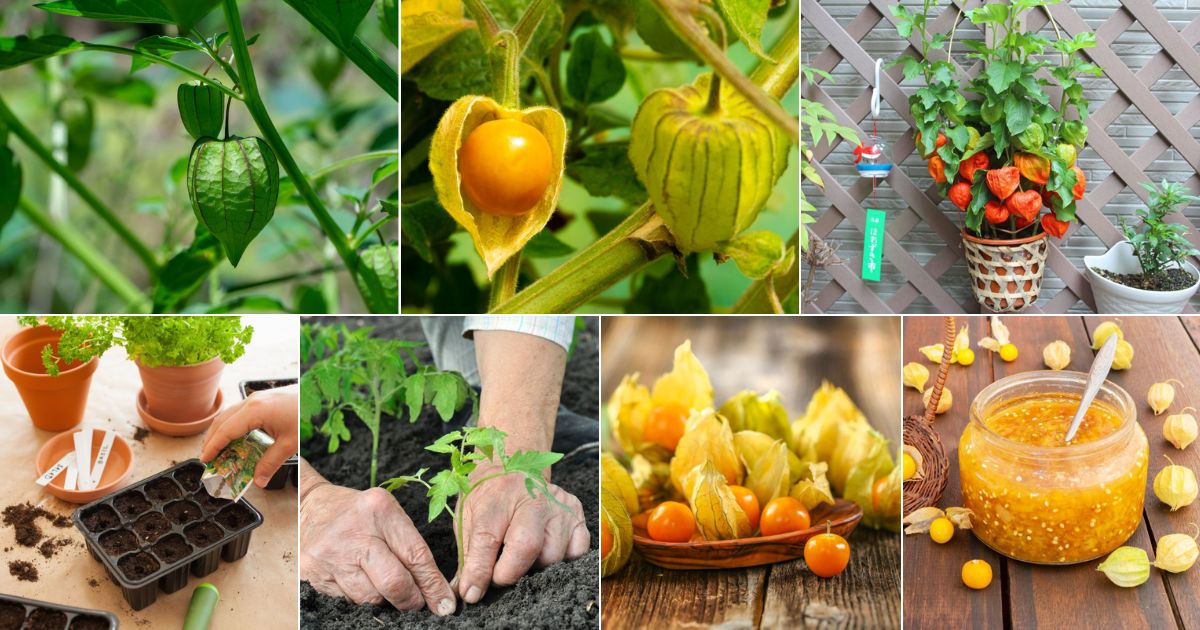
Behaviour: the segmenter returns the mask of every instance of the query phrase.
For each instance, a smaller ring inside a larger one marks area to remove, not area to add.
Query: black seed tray
[[[80,608],[0,594],[0,630],[39,630],[52,628],[56,630],[116,630],[119,625],[117,618],[110,612]]]
[[[278,469],[266,486],[265,490],[274,490],[283,489],[290,479],[293,487],[298,487],[298,455],[293,455]],[[241,381],[238,386],[243,399],[256,392],[298,384],[298,378],[282,378],[280,379],[254,380]]]
[[[77,509],[72,517],[76,527],[83,535],[89,551],[121,588],[125,599],[135,611],[155,602],[159,588],[165,593],[175,592],[187,585],[189,572],[198,579],[214,571],[222,561],[233,562],[246,555],[253,530],[262,524],[263,516],[244,499],[237,502],[212,498],[199,482],[205,465],[194,459],[174,466]]]

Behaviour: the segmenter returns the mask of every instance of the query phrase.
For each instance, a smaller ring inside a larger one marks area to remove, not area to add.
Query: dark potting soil
[[[195,465],[179,469],[173,475],[183,488],[188,492],[194,492],[200,488],[200,481],[203,471],[203,466]]]
[[[252,523],[255,519],[253,514],[246,508],[238,503],[227,507],[222,510],[217,514],[216,519],[220,524],[232,531],[240,529]]]
[[[8,562],[9,571],[11,575],[22,581],[37,582],[39,577],[37,569],[32,563],[22,560]]]
[[[72,620],[69,630],[107,630],[111,627],[109,621],[101,617],[89,616],[79,616]]]
[[[177,524],[186,524],[201,518],[202,512],[199,506],[195,503],[191,501],[177,501],[167,505],[163,511],[171,521]]]
[[[67,614],[61,611],[38,608],[31,612],[25,626],[27,630],[63,630],[67,623]]]
[[[50,522],[54,527],[62,528],[71,526],[71,521],[69,517],[55,514],[41,507],[36,507],[28,502],[17,504],[6,506],[2,513],[3,523],[14,528],[16,533],[16,540],[21,546],[34,547],[43,541],[44,535],[37,519],[44,519]]]
[[[129,581],[136,581],[146,577],[158,570],[160,566],[158,561],[151,555],[145,552],[140,552],[123,558],[118,561],[118,567]]]
[[[207,490],[201,489],[191,496],[193,500],[210,512],[214,512],[231,503],[232,501],[228,499],[214,497],[207,492]]]
[[[72,541],[68,538],[60,538],[56,539],[48,539],[43,541],[38,548],[39,553],[45,558],[49,559],[54,557],[59,549],[71,545]]]
[[[180,534],[172,534],[161,539],[152,547],[151,552],[166,564],[170,564],[187,556],[192,552],[191,547]]]
[[[140,492],[133,491],[129,491],[118,496],[113,503],[116,509],[127,518],[135,516],[144,512],[150,509],[151,505]]]
[[[598,456],[596,450],[586,450],[562,461],[552,469],[552,481],[581,500],[593,547],[583,557],[531,572],[511,588],[490,587],[480,603],[460,606],[459,612],[443,619],[425,610],[406,612],[387,606],[356,605],[348,600],[321,595],[306,582],[301,582],[301,626],[306,630],[323,630],[376,627],[425,628],[543,628],[555,630],[598,627]],[[389,418],[383,419],[378,464],[381,479],[411,472],[420,467],[445,468],[445,457],[423,449],[445,432],[444,426],[431,411],[412,425]],[[598,379],[596,319],[587,318],[588,326],[580,335],[568,365],[561,400],[572,411],[593,418],[598,417]],[[326,478],[336,484],[361,489],[368,487],[370,452],[369,432],[363,427],[333,455],[324,452],[324,445],[313,442],[306,445],[313,453],[309,461]],[[440,517],[433,523],[424,522],[428,504],[424,488],[413,484],[393,493],[416,525],[449,580],[456,571],[456,544],[449,518]],[[376,333],[403,339],[423,339],[416,318],[342,318],[350,326],[379,325]],[[427,349],[420,349],[422,361],[430,359]]]
[[[84,513],[81,519],[84,525],[90,532],[97,533],[104,531],[119,524],[120,518],[116,511],[106,505],[101,505],[93,508]]]
[[[185,529],[184,533],[188,541],[197,546],[204,547],[218,542],[224,535],[220,528],[210,522],[200,522],[192,525]]]
[[[256,392],[268,390],[295,384],[293,379],[285,380],[265,380],[248,382],[245,388],[247,397]]]
[[[128,530],[123,529],[110,532],[107,532],[99,537],[99,544],[110,556],[119,556],[139,548],[140,544],[134,533]]]
[[[144,515],[132,524],[132,528],[141,538],[147,542],[153,543],[160,537],[171,529],[171,523],[160,513],[156,512],[152,512]]]
[[[144,443],[145,439],[151,435],[151,431],[144,427],[136,427],[133,438],[136,442],[140,443]]]
[[[0,603],[0,630],[20,630],[25,618],[25,608],[21,605],[9,603]]]
[[[161,477],[147,484],[144,491],[147,497],[156,502],[165,502],[182,497],[182,493],[177,484],[168,478]]]
[[[1108,279],[1128,287],[1153,291],[1172,291],[1190,288],[1196,281],[1196,277],[1183,269],[1175,268],[1169,269],[1163,274],[1147,277],[1142,274],[1121,274],[1097,268],[1090,268],[1096,273]]]

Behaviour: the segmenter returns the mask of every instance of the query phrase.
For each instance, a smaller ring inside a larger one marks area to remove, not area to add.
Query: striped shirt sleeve
[[[574,327],[574,316],[531,316],[509,315],[484,315],[464,317],[463,334],[469,337],[474,330],[500,330],[534,335],[551,341],[568,350],[573,337]]]

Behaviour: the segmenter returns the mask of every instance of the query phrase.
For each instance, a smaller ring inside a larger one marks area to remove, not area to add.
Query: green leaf
[[[187,33],[217,5],[222,0],[160,0],[170,14],[174,22],[178,27],[181,33]]]
[[[83,49],[82,44],[70,38],[58,35],[45,35],[34,39],[24,36],[12,37],[0,37],[0,70],[7,70],[21,65],[72,52]]]
[[[0,234],[2,234],[5,226],[13,217],[19,202],[23,178],[21,165],[17,160],[14,152],[6,145],[0,145]]]
[[[1026,100],[1018,98],[1011,94],[1006,97],[1004,106],[1005,122],[1010,134],[1014,135],[1018,135],[1026,130],[1032,122],[1032,106],[1030,102]]]
[[[400,215],[402,243],[406,246],[412,248],[422,260],[432,264],[436,257],[436,247],[450,238],[456,228],[456,223],[440,205],[435,197],[428,197],[414,202],[402,205]]]
[[[1022,75],[1022,65],[1019,63],[1008,63],[1001,61],[992,61],[988,66],[986,72],[988,79],[988,83],[996,93],[1002,93],[1008,89],[1014,82],[1020,79]]]
[[[686,278],[678,269],[671,267],[661,278],[647,274],[631,300],[625,305],[626,313],[648,313],[671,312],[679,314],[696,313],[710,313],[712,307],[706,286],[699,273],[699,268],[696,255],[687,256],[687,274]]]
[[[570,255],[576,250],[559,239],[553,233],[544,230],[535,235],[524,247],[523,252],[526,257],[533,258],[552,258]]]
[[[405,401],[408,408],[410,423],[415,422],[419,417],[423,408],[425,397],[425,375],[419,373],[411,376],[407,379],[405,386]]]
[[[36,8],[59,14],[113,22],[123,22],[161,24],[173,24],[175,20],[170,11],[161,0],[59,0],[59,1],[34,4]],[[184,0],[198,2],[201,0]]]
[[[566,70],[566,85],[568,93],[578,102],[587,104],[602,102],[616,95],[625,83],[626,73],[622,59],[597,30],[593,29],[583,33],[574,40]]]
[[[152,295],[154,313],[169,312],[179,310],[185,301],[202,285],[204,280],[221,262],[224,258],[219,241],[199,222],[196,227],[194,239],[190,245],[167,261],[158,277]]]
[[[646,200],[647,194],[634,169],[628,155],[628,141],[586,145],[583,148],[583,157],[567,163],[566,175],[578,182],[593,196],[616,196],[633,205],[638,205]]]
[[[169,59],[176,53],[188,51],[207,53],[203,46],[189,39],[182,37],[152,36],[139,41],[134,45],[134,49],[146,53]],[[130,73],[136,72],[152,65],[153,62],[142,57],[132,57]]]
[[[374,0],[283,0],[328,38],[343,45],[351,44],[359,25],[369,12]]]
[[[456,373],[449,372],[427,375],[426,386],[428,391],[432,392],[432,404],[439,416],[444,422],[449,420],[465,401],[465,396],[460,388],[461,376]]]
[[[380,28],[386,38],[395,46],[399,46],[399,31],[400,17],[398,11],[398,0],[382,0],[380,4],[379,15]]]
[[[968,17],[975,25],[990,24],[1004,24],[1009,18],[1009,7],[998,3],[990,3],[982,7],[971,10],[967,12]]]
[[[771,7],[771,0],[716,0],[716,4],[726,21],[728,25],[753,54],[765,61],[774,62],[761,47],[762,31],[766,21],[768,11]]]
[[[474,27],[474,23],[463,16],[460,3],[457,9],[459,13],[453,14],[437,11],[427,11],[419,13],[405,13],[402,18],[402,29],[405,35],[401,46],[401,72],[405,73],[460,33]]]
[[[558,453],[535,451],[518,451],[504,460],[504,470],[511,472],[521,472],[531,476],[540,476],[543,471],[562,459],[563,455]]]
[[[362,288],[364,296],[371,296],[371,303],[367,306],[375,313],[395,313],[399,306],[398,255],[398,247],[394,244],[388,245],[372,245],[360,251],[361,265],[356,279]],[[382,285],[384,293],[381,297],[373,295],[363,277],[373,277]]]
[[[785,257],[785,246],[781,237],[772,231],[756,231],[743,234],[730,241],[722,248],[721,253],[731,258],[744,275],[752,279],[762,280],[776,270]]]
[[[433,452],[448,453],[458,449],[453,443],[460,440],[464,437],[461,431],[453,431],[442,436],[432,444],[426,447],[426,450]]]

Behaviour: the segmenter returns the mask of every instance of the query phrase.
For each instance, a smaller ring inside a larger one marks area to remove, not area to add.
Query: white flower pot
[[[1132,246],[1126,241],[1121,241],[1100,256],[1085,256],[1086,277],[1091,285],[1096,304],[1096,311],[1100,314],[1180,314],[1200,286],[1200,275],[1194,265],[1185,261],[1182,266],[1198,280],[1188,289],[1173,291],[1154,291],[1129,287],[1105,278],[1094,272],[1093,268],[1121,274],[1135,274],[1143,272],[1134,254]]]

